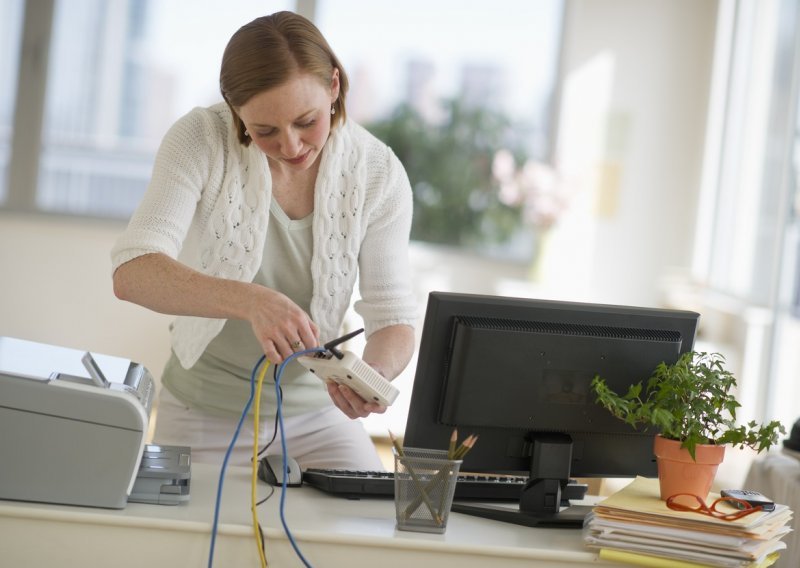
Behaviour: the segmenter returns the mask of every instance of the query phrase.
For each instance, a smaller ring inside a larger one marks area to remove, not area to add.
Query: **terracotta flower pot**
[[[657,459],[658,472],[661,499],[665,500],[672,495],[679,493],[691,493],[697,495],[705,500],[709,493],[719,465],[723,460],[726,446],[708,445],[697,445],[695,452],[696,461],[692,459],[687,449],[680,447],[680,442],[656,435],[654,445],[654,453]]]

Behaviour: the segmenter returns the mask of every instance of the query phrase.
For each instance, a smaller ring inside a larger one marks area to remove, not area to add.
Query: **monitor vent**
[[[471,316],[460,316],[455,319],[468,327],[502,331],[521,332],[608,338],[677,342],[681,341],[680,331],[670,330],[626,327],[617,326],[563,323],[543,321],[527,321],[497,318],[490,318]]]

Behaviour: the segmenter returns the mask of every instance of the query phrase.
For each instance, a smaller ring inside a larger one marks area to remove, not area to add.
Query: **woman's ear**
[[[331,80],[331,103],[335,102],[339,95],[340,88],[340,84],[339,69],[334,67]]]

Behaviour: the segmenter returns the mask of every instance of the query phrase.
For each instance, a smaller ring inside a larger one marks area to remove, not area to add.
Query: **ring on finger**
[[[302,346],[302,342],[298,340],[296,341],[295,341],[290,344],[291,348],[295,351],[298,351]]]

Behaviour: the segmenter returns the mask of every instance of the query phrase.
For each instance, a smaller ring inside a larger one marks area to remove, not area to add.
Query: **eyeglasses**
[[[667,508],[678,511],[693,512],[708,515],[723,520],[732,521],[762,510],[764,508],[760,505],[754,506],[743,500],[732,497],[721,497],[713,501],[710,505],[706,505],[705,501],[695,494],[685,493],[681,493],[670,496],[666,501]],[[729,512],[717,510],[717,506],[722,503],[726,503],[736,508],[736,511]]]

